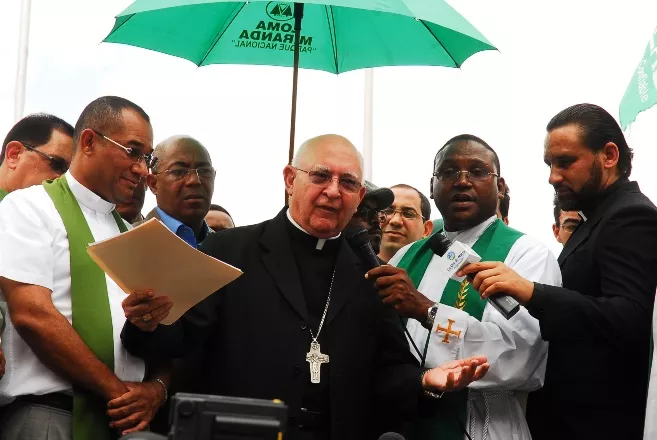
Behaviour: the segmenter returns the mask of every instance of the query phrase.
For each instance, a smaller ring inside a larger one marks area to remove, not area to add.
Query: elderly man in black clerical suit
[[[505,292],[517,298],[539,322],[542,338],[550,343],[544,388],[529,396],[527,414],[533,440],[554,439],[638,440],[642,437],[648,378],[652,308],[657,284],[657,209],[639,189],[638,183],[628,181],[631,170],[632,153],[617,122],[602,108],[587,103],[567,108],[555,116],[547,126],[544,158],[550,169],[550,182],[555,189],[562,210],[579,212],[582,220],[559,256],[563,279],[563,288],[531,283],[500,263],[480,263],[469,265],[463,273],[478,273],[473,284],[486,297],[497,292]]]
[[[387,399],[402,412],[412,413],[422,396],[460,388],[483,376],[488,368],[485,357],[477,357],[449,364],[426,372],[419,368],[409,349],[393,309],[383,306],[371,283],[364,276],[367,270],[340,233],[355,212],[366,191],[362,184],[362,159],[353,145],[340,135],[325,135],[307,141],[300,148],[292,164],[284,168],[284,180],[290,204],[274,218],[260,224],[221,231],[208,237],[199,248],[210,255],[242,269],[245,274],[193,308],[172,326],[158,325],[172,305],[167,297],[153,298],[153,293],[134,293],[125,300],[124,308],[128,321],[121,337],[128,351],[144,355],[182,356],[206,337],[212,347],[206,351],[205,373],[201,375],[204,393],[282,400],[289,406],[291,418],[286,439],[366,440],[372,398]],[[321,357],[321,365],[313,361]]]

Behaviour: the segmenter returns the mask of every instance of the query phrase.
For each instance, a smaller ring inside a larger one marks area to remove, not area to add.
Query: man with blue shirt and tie
[[[196,248],[207,236],[211,231],[204,219],[208,212],[214,189],[214,180],[216,173],[207,150],[202,144],[192,137],[176,135],[168,138],[156,146],[153,153],[157,160],[151,173],[147,177],[147,185],[156,197],[157,207],[147,215],[146,220],[155,218],[163,222],[165,226],[190,245]]]
[[[212,231],[204,220],[209,210],[214,188],[214,180],[216,172],[212,165],[210,156],[206,148],[199,142],[190,136],[176,135],[166,139],[156,146],[152,153],[156,160],[150,174],[146,175],[146,183],[156,197],[157,205],[146,217],[145,221],[134,223],[135,226],[154,218],[163,222],[166,227],[195,249]],[[180,391],[193,391],[194,384],[184,378],[192,378],[197,370],[201,349],[175,363],[170,388],[172,393]],[[168,433],[168,404],[164,404],[151,423],[151,430],[163,434]]]

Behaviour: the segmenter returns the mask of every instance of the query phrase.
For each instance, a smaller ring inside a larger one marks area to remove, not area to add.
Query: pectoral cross
[[[321,353],[320,344],[312,340],[308,354],[307,352],[306,360],[310,365],[311,382],[316,384],[320,382],[320,370],[321,364],[325,363],[329,363],[329,356]]]
[[[436,329],[436,333],[441,332],[441,331],[446,333],[442,342],[447,344],[451,341],[449,341],[449,337],[450,335],[454,335],[458,338],[460,338],[461,333],[460,329],[459,331],[452,330],[452,325],[453,325],[455,321],[451,319],[448,319],[448,324],[447,328],[441,327],[439,324]]]

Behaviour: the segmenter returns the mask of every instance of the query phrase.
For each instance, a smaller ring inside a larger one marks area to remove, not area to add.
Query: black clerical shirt
[[[303,231],[288,220],[287,225],[293,255],[297,266],[308,313],[308,327],[316,337],[317,332],[326,304],[340,244],[340,239],[323,240],[323,245],[321,249],[316,249],[319,239]],[[304,407],[312,411],[329,412],[329,403],[330,363],[320,366],[321,378],[319,384],[312,384],[308,372],[308,382],[304,392],[303,403]],[[328,344],[324,342],[328,340],[330,330],[325,322],[318,339],[323,354],[331,355],[327,351]],[[308,348],[310,348],[311,334],[308,330]],[[309,365],[307,362],[304,368],[309,369]]]

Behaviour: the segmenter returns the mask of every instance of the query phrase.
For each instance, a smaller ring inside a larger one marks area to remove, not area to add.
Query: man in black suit
[[[568,211],[580,211],[582,221],[565,246],[559,258],[563,279],[563,288],[547,286],[527,281],[500,263],[479,263],[468,266],[462,273],[478,273],[473,284],[485,298],[497,292],[505,292],[513,296],[539,320],[543,339],[549,342],[545,387],[529,398],[528,417],[533,438],[537,440],[550,439],[610,439],[639,440],[642,436],[648,379],[651,318],[657,279],[657,209],[640,191],[637,183],[628,181],[631,170],[632,152],[614,118],[602,108],[588,103],[566,108],[548,123],[544,158],[550,169],[550,182],[555,188],[561,208]]]
[[[151,299],[153,294],[135,292],[126,299],[124,307],[128,321],[121,337],[128,351],[145,355],[180,357],[207,338],[211,348],[206,351],[205,373],[199,375],[202,393],[282,400],[291,408],[287,439],[336,440],[365,440],[372,396],[388,400],[401,411],[412,413],[424,392],[435,393],[461,388],[483,376],[488,367],[485,358],[476,357],[423,372],[411,355],[394,310],[382,305],[371,283],[365,279],[366,269],[340,233],[355,212],[366,191],[362,184],[362,160],[353,145],[340,135],[326,135],[309,140],[301,146],[292,164],[285,167],[283,174],[290,204],[274,218],[260,224],[226,230],[209,236],[201,246],[201,251],[244,270],[244,275],[193,308],[172,326],[158,325],[171,305],[166,297]]]

